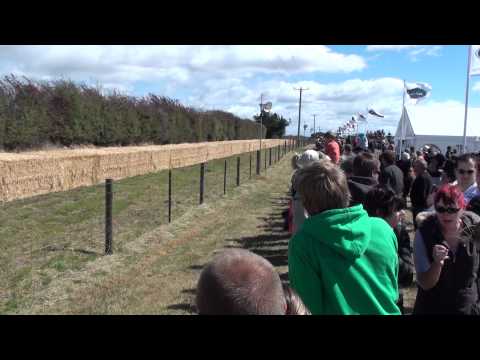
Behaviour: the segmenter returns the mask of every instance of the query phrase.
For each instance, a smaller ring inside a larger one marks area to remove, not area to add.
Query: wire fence
[[[114,181],[107,179],[98,185],[71,190],[66,192],[52,193],[31,198],[4,203],[0,206],[0,313],[13,312],[22,305],[27,306],[43,302],[41,290],[63,273],[81,269],[88,263],[106,254],[124,253],[126,246],[134,240],[162,225],[178,219],[190,209],[202,203],[211,204],[230,193],[237,187],[255,180],[258,165],[261,177],[288,153],[305,145],[292,146],[286,141],[285,145],[195,165]]]

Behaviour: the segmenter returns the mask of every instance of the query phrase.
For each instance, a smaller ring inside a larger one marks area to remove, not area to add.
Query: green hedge
[[[103,94],[100,88],[75,83],[69,80],[59,80],[48,82],[40,82],[9,75],[0,80],[0,146],[7,150],[20,150],[39,147],[49,144],[64,146],[79,145],[116,146],[135,145],[145,143],[161,144],[228,140],[251,139],[258,138],[260,125],[253,121],[240,118],[230,113],[221,111],[200,111],[181,105],[178,101],[152,94],[141,98],[126,96],[114,91],[107,95]],[[266,130],[264,126],[262,134],[265,138]]]

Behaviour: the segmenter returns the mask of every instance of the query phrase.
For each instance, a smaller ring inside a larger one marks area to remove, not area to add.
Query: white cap
[[[300,157],[297,162],[298,167],[304,167],[309,165],[315,161],[319,161],[319,155],[317,151],[313,150],[306,150]]]

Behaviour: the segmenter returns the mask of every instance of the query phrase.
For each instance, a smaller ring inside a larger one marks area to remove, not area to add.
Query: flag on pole
[[[368,109],[368,113],[374,116],[381,117],[379,118],[384,118],[384,115],[377,112],[374,109],[370,108]]]
[[[470,70],[469,72],[470,76],[479,75],[480,75],[480,45],[471,45],[471,53],[470,66]]]
[[[415,104],[419,101],[426,98],[430,95],[432,88],[429,84],[425,83],[420,83],[416,82],[418,83],[406,84],[406,88],[405,90],[409,97],[412,103]]]
[[[365,121],[367,120],[366,116],[359,112],[358,115],[359,120],[361,121]]]

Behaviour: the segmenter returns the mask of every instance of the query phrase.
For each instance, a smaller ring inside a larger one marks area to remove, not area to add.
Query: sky
[[[183,105],[204,110],[225,110],[243,118],[251,119],[259,113],[260,94],[273,104],[272,111],[291,121],[286,134],[297,134],[299,92],[295,88],[307,88],[302,95],[301,125],[307,124],[307,136],[312,129],[315,115],[316,131],[336,130],[358,112],[363,112],[371,106],[385,118],[368,117],[367,123],[360,126],[360,131],[382,129],[394,133],[401,114],[403,91],[403,81],[428,83],[432,88],[431,96],[415,105],[426,108],[434,121],[436,112],[446,108],[464,106],[467,74],[468,46],[454,45],[341,45],[306,45],[167,45],[134,46],[108,45],[0,45],[0,76],[15,74],[37,80],[67,79],[94,86],[101,85],[106,93],[115,89],[126,95],[141,97],[150,93],[179,100]],[[469,107],[480,107],[480,76],[470,78]],[[454,119],[463,127],[463,119]]]

